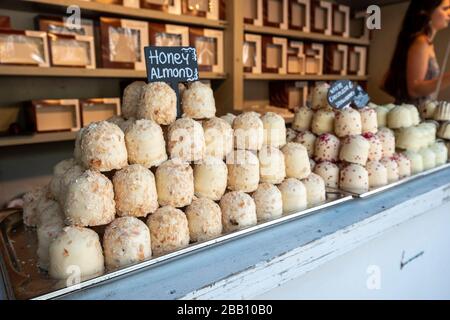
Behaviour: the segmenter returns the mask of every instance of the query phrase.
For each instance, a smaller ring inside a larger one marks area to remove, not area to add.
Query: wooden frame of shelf
[[[38,133],[30,135],[24,135],[0,137],[0,147],[15,146],[33,144],[53,142],[68,141],[75,140],[77,132],[53,132],[49,133]]]
[[[245,73],[244,77],[246,81],[247,80],[264,80],[283,81],[287,81],[291,80],[298,81],[330,81],[343,80],[360,81],[364,81],[368,79],[368,76],[362,76],[348,75],[344,76],[338,75],[306,75],[288,74],[284,75],[276,74],[267,74],[269,73],[259,74]]]

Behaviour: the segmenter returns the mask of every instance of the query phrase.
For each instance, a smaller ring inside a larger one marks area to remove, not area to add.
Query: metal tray
[[[34,229],[26,228],[22,222],[22,210],[8,210],[0,212],[0,265],[8,299],[37,299],[41,300],[55,298],[127,275],[134,272],[140,271],[192,252],[257,232],[263,229],[295,219],[313,214],[321,210],[353,199],[353,196],[334,190],[327,190],[327,200],[320,205],[298,212],[285,215],[278,219],[259,223],[255,226],[224,235],[209,241],[192,244],[186,248],[161,256],[154,257],[146,261],[117,270],[107,272],[100,276],[82,279],[81,283],[67,287],[66,281],[53,280],[44,272],[40,271],[37,265],[37,235]]]

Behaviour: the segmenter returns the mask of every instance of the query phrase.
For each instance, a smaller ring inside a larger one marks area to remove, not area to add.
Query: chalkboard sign
[[[351,104],[356,94],[354,86],[352,82],[348,80],[340,80],[332,83],[328,92],[328,96],[327,96],[329,104],[333,107],[337,109],[341,109]]]
[[[164,82],[169,83],[176,93],[177,97],[178,118],[182,115],[178,86],[179,82],[191,82],[199,80],[199,76],[196,49],[192,47],[162,47],[150,46],[144,48],[148,82]]]
[[[358,85],[355,89],[355,96],[353,100],[354,105],[358,108],[363,108],[367,106],[370,100],[370,98],[368,94],[366,93],[362,87]]]

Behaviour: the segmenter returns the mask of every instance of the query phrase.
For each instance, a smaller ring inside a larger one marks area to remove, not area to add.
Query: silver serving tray
[[[212,240],[191,244],[186,248],[161,256],[157,256],[143,262],[120,269],[106,272],[102,275],[82,279],[79,284],[67,286],[66,282],[52,279],[44,272],[40,271],[37,265],[38,258],[36,254],[37,244],[37,235],[34,229],[26,228],[22,222],[22,210],[8,210],[0,212],[0,266],[7,295],[9,299],[36,299],[40,300],[57,298],[75,291],[82,290],[135,272],[144,270],[189,253],[254,233],[266,228],[317,213],[321,210],[354,199],[351,195],[334,190],[327,190],[327,200],[320,205],[298,212],[285,215],[275,220],[259,223],[255,226],[223,235]]]

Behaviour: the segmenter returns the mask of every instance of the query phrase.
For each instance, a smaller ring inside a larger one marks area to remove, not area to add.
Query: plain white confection
[[[428,146],[428,141],[426,135],[427,130],[419,127],[410,127],[408,128],[404,128],[396,130],[395,136],[396,142],[396,147],[400,149],[407,150],[417,151],[424,147]]]
[[[327,187],[334,188],[338,188],[339,184],[339,175],[340,171],[339,167],[335,164],[331,162],[326,161],[324,162],[318,163],[314,168],[314,173],[320,176],[324,180],[326,188]]]
[[[205,138],[202,126],[199,122],[189,118],[182,118],[177,120],[169,127],[167,144],[169,153],[171,158],[178,158],[188,162],[193,162],[202,160],[205,154]]]
[[[219,205],[210,199],[200,198],[193,201],[191,205],[187,207],[186,212],[190,236],[190,240],[193,242],[210,240],[219,236],[222,234],[222,214]]]
[[[146,217],[149,213],[153,213],[158,207],[158,198],[156,188],[155,178],[152,172],[143,166],[135,164],[137,165],[131,165],[121,170],[116,172],[113,178],[113,182],[116,207],[118,216],[123,216]]]
[[[253,194],[252,196],[255,202],[256,207],[257,221],[263,221],[272,220],[281,217],[283,213],[283,204],[281,191],[274,185],[269,183],[261,183],[258,188]]]
[[[441,121],[450,121],[450,103],[444,101],[440,101],[438,105],[435,112],[434,116],[434,120]]]
[[[304,106],[302,107],[301,107],[296,111],[294,119],[292,124],[292,128],[298,131],[305,131],[310,130],[313,116],[315,112],[311,109],[305,106]]]
[[[204,132],[206,148],[206,155],[216,157],[222,159],[229,153],[233,150],[233,129],[226,121],[219,118],[211,118],[211,119],[203,121],[202,124]]]
[[[316,174],[311,173],[308,177],[302,180],[307,192],[307,202],[309,207],[314,206],[320,204],[326,200],[326,192],[324,179],[320,176]]]
[[[395,136],[393,131],[387,128],[382,128],[378,131],[377,135],[381,142],[382,146],[383,153],[383,157],[392,157],[395,152],[395,148],[396,146],[395,141]]]
[[[284,118],[276,113],[272,112],[268,112],[260,118],[263,123],[264,132],[263,145],[267,145],[279,148],[286,144],[286,126]]]
[[[167,160],[167,156],[163,132],[160,126],[152,120],[142,119],[144,120],[138,120],[128,127],[128,128],[125,132],[125,138],[128,155],[128,160],[130,164],[140,164],[147,168],[160,165],[163,162]]]
[[[435,143],[436,141],[436,137],[439,127],[439,122],[433,120],[430,120],[423,122],[416,127],[422,129],[423,142],[425,146],[429,146]]]
[[[73,156],[77,163],[81,163],[82,159],[81,158],[82,154],[81,149],[81,144],[85,128],[82,128],[77,132],[75,140]]]
[[[55,204],[49,207],[47,213],[46,211],[45,217],[41,216],[37,230],[38,247],[37,251],[38,259],[39,259],[38,264],[41,269],[48,270],[49,264],[49,247],[52,240],[62,231],[65,226],[62,212],[58,204],[55,201]]]
[[[361,118],[362,128],[362,133],[370,133],[374,134],[378,132],[378,127],[377,112],[372,108],[367,107],[360,110],[359,110]]]
[[[184,116],[186,116],[195,119],[207,119],[215,117],[216,110],[215,101],[212,89],[204,84],[200,85],[189,86],[189,88],[185,90],[182,96],[182,105]]]
[[[126,87],[124,91],[122,102],[122,115],[127,119],[136,117],[138,108],[140,104],[143,89],[146,83],[142,81],[135,81]]]
[[[400,153],[395,153],[397,154],[394,154],[393,158],[396,162],[398,166],[399,178],[402,179],[411,176],[411,161],[404,155]]]
[[[79,165],[74,165],[74,166],[68,169],[62,177],[60,181],[60,187],[59,198],[58,200],[61,206],[63,206],[69,185],[79,177],[85,172],[85,169]]]
[[[297,131],[291,128],[287,128],[286,133],[286,142],[290,142],[294,141],[294,140],[297,136]]]
[[[149,227],[151,238],[151,247],[154,255],[161,255],[173,251],[187,247],[189,244],[189,230],[187,217],[183,211],[174,208],[170,206],[166,206],[157,210],[155,213],[151,214],[147,220],[147,226]]]
[[[398,181],[400,178],[399,168],[397,163],[393,157],[391,157],[381,158],[380,163],[381,163],[386,167],[388,175],[388,182],[391,183]]]
[[[436,101],[427,101],[419,106],[419,112],[423,119],[433,119],[434,117],[434,115],[438,105],[438,102]]]
[[[389,109],[384,106],[378,106],[375,110],[377,114],[377,120],[378,128],[387,127],[387,119],[389,111]]]
[[[65,227],[50,244],[49,251],[49,274],[51,278],[58,279],[65,279],[75,273],[79,274],[81,278],[101,275],[104,271],[104,260],[101,243],[96,232],[87,228],[75,227]]]
[[[311,105],[313,110],[317,110],[321,108],[324,108],[329,107],[327,96],[330,85],[326,83],[322,83],[318,85],[313,89],[313,90],[311,98]]]
[[[335,119],[335,114],[333,110],[328,108],[322,108],[324,109],[320,109],[314,114],[311,127],[311,130],[314,134],[319,135],[326,133],[334,133]]]
[[[315,144],[314,157],[315,161],[320,162],[326,161],[337,162],[339,157],[340,145],[340,141],[337,137],[332,134],[327,134],[322,135],[317,138]]]
[[[421,121],[421,120],[418,108],[414,105],[408,104],[402,104],[402,106],[409,110],[413,126],[418,126]]]
[[[232,128],[233,126],[234,119],[237,117],[235,115],[231,113],[227,113],[226,115],[220,117],[221,119],[225,121],[226,121]]]
[[[257,222],[256,207],[255,203],[252,197],[245,193],[237,191],[233,191],[228,193],[223,196],[220,202],[220,206],[222,213],[222,221],[223,227],[225,232],[230,232],[242,229],[256,225]]]
[[[428,170],[432,169],[436,167],[436,154],[429,148],[424,148],[420,150],[419,153],[422,157],[423,161],[423,166],[424,170]]]
[[[134,217],[120,217],[107,226],[103,238],[103,245],[106,268],[110,270],[131,265],[145,260],[150,258],[152,254],[150,232],[146,224],[140,220]]]
[[[435,153],[436,159],[436,166],[440,166],[446,164],[448,160],[448,151],[446,145],[445,146],[444,142],[436,142],[436,143],[430,146],[429,148]]]
[[[402,105],[401,106],[397,106],[389,112],[387,119],[389,128],[394,129],[405,128],[410,127],[414,125],[414,121],[413,120],[412,115],[409,109]]]
[[[409,159],[411,164],[411,172],[412,174],[416,174],[424,171],[424,167],[423,160],[422,156],[417,152],[413,151],[407,151],[402,154]]]
[[[389,104],[384,105],[385,108],[389,111],[393,110],[396,106],[395,104],[391,103]]]
[[[195,164],[193,172],[194,176],[194,183],[195,195],[198,197],[204,197],[216,201],[220,200],[225,192],[227,186],[228,172],[227,166],[224,161],[218,158],[210,157],[206,157],[202,162]]]
[[[259,160],[257,156],[250,151],[246,150],[235,150],[227,156],[228,178],[228,188],[233,191],[252,192],[256,190],[259,184],[260,178],[260,169]]]
[[[260,164],[260,182],[264,182],[274,184],[278,184],[282,182],[286,176],[286,170],[284,154],[278,148],[269,146],[263,146],[261,150],[258,152],[258,156]]]
[[[368,160],[371,161],[380,161],[383,156],[383,149],[382,144],[378,136],[372,133],[366,133],[362,136],[369,142],[370,146]]]
[[[39,202],[42,197],[46,197],[48,193],[48,186],[43,186],[34,189],[26,193],[23,197],[23,221],[26,226],[31,227],[36,227],[38,223],[39,219],[37,207]]]
[[[122,130],[117,125],[104,121],[92,123],[84,129],[81,145],[81,157],[83,165],[87,168],[98,170],[102,172],[122,168],[128,164],[128,158],[124,134]]]
[[[450,121],[448,121],[441,124],[437,133],[437,135],[438,137],[443,139],[450,140]]]
[[[177,99],[175,91],[167,84],[162,82],[153,82],[144,86],[142,90],[142,97],[137,112],[136,119],[147,119],[152,120],[161,125],[168,125],[174,122],[177,116]]]
[[[368,171],[363,166],[356,164],[351,164],[344,167],[340,172],[340,180],[339,185],[340,189],[342,189],[346,191],[360,193],[369,191],[369,180]]]
[[[59,162],[53,169],[53,175],[49,185],[50,191],[53,196],[54,199],[59,200],[60,198],[61,182],[63,178],[65,173],[71,168],[76,165],[76,163],[75,159],[71,158],[72,159],[67,159]]]
[[[264,128],[263,123],[258,114],[254,112],[245,112],[236,117],[233,123],[235,147],[237,149],[253,150],[254,151],[260,150],[263,144],[264,136]]]
[[[283,206],[283,213],[285,214],[297,212],[304,210],[308,207],[307,196],[307,192],[306,188],[303,183],[299,180],[294,178],[288,178],[281,184],[278,187],[281,192],[282,196]]]
[[[362,134],[362,126],[361,117],[360,113],[356,110],[350,107],[344,107],[343,109],[336,111],[335,120],[335,130],[336,136],[340,137],[344,137],[352,135],[358,135]]]
[[[304,146],[298,143],[291,142],[285,145],[282,149],[285,158],[286,170],[286,177],[291,178],[303,179],[311,174],[311,168],[307,150]]]
[[[350,136],[342,140],[339,158],[341,161],[345,161],[350,163],[359,164],[364,166],[367,162],[369,154],[370,148],[370,144],[364,137],[360,135]]]
[[[311,159],[314,155],[315,149],[315,147],[317,136],[312,133],[309,131],[302,131],[304,132],[299,132],[295,139],[292,140],[294,141],[287,141],[290,142],[296,142],[302,144],[307,149],[308,155]]]
[[[372,188],[376,188],[384,186],[388,184],[388,175],[386,167],[378,161],[369,161],[366,165],[366,170],[368,171],[369,179],[369,187]]]
[[[91,170],[87,170],[79,177],[68,186],[67,193],[64,204],[63,209],[66,219],[66,224],[74,226],[98,226],[108,224],[114,220],[116,211],[115,206],[113,184],[109,179],[99,172]]]
[[[177,208],[184,207],[192,203],[194,195],[194,181],[193,170],[189,164],[183,162],[178,159],[173,159],[165,162],[156,169],[156,182],[158,198],[158,201],[161,206],[171,206]]]

